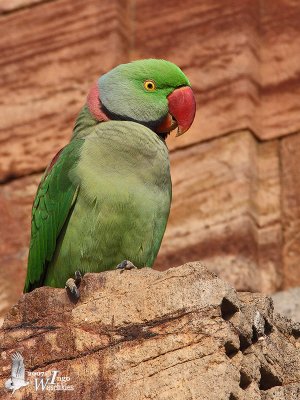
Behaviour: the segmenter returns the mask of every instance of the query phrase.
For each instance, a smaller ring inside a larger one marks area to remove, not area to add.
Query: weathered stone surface
[[[292,288],[288,290],[278,292],[272,295],[272,298],[274,303],[274,307],[275,311],[285,316],[290,319],[300,323],[300,287]]]
[[[1,53],[0,100],[1,115],[0,138],[0,181],[7,184],[0,186],[0,316],[16,301],[23,286],[29,236],[31,205],[40,174],[53,155],[69,140],[74,120],[85,99],[88,88],[98,76],[118,63],[144,57],[164,57],[179,64],[188,75],[195,90],[198,104],[197,118],[191,131],[179,138],[169,137],[174,186],[174,199],[170,222],[157,263],[158,268],[178,265],[188,260],[203,260],[210,268],[239,289],[272,292],[279,288],[300,285],[299,262],[299,165],[298,149],[300,124],[299,99],[300,85],[299,75],[300,55],[300,4],[294,0],[232,2],[220,0],[212,2],[188,0],[174,5],[172,1],[119,0],[107,1],[86,0],[0,0],[0,49]]]
[[[283,265],[284,287],[298,286],[300,281],[300,222],[300,137],[300,133],[282,139],[280,149],[282,168],[281,174],[282,192],[282,207],[283,229],[284,240],[283,255]]]
[[[73,0],[59,0],[52,2],[45,2],[35,7],[21,10],[1,17],[0,32],[1,72],[0,81],[0,103],[2,117],[0,131],[0,182],[12,177],[25,175],[29,173],[41,171],[57,151],[66,144],[71,134],[75,117],[84,103],[89,88],[100,75],[114,66],[127,59],[127,55],[126,2],[115,1]]]
[[[19,10],[23,8],[30,7],[34,6],[38,4],[49,0],[4,0],[0,0],[0,15],[10,13],[10,12]],[[56,1],[54,0],[50,0],[51,1]]]
[[[12,181],[9,185],[2,185],[0,189],[0,273],[1,277],[0,282],[0,326],[1,324],[1,318],[17,300],[22,292],[24,284],[30,232],[31,210],[33,200],[41,174],[39,174]]]
[[[190,78],[197,95],[199,110],[193,135],[187,135],[178,141],[185,144],[197,142],[226,133],[247,128],[252,130],[261,139],[268,139],[285,135],[300,129],[299,97],[300,93],[299,67],[300,59],[300,26],[298,22],[300,17],[300,4],[293,0],[261,1],[245,0],[240,2],[227,0],[215,2],[187,0],[173,6],[172,0],[162,2],[158,0],[152,1],[142,0],[136,3],[136,35],[134,50],[135,57],[142,58],[151,56],[170,59],[182,66]],[[161,23],[161,15],[164,15],[164,24]],[[144,17],[151,14],[151,18]]]
[[[14,219],[15,215],[12,215],[10,211],[10,204],[0,196],[0,213],[1,217],[0,232],[1,241],[0,242],[0,269],[1,273],[0,288],[0,327],[1,325],[2,317],[19,297],[21,292],[21,287],[14,287],[16,277],[20,275],[23,276],[23,262],[19,262],[22,257],[22,247],[24,247],[23,239],[24,237],[21,227],[16,219]]]
[[[228,285],[197,263],[189,263],[181,267],[162,272],[147,269],[128,271],[121,274],[117,271],[85,275],[81,288],[81,298],[77,304],[72,304],[63,289],[40,288],[29,294],[23,296],[7,315],[0,334],[1,356],[0,399],[6,399],[9,395],[2,386],[10,373],[10,356],[15,351],[19,351],[24,357],[29,385],[15,393],[16,398],[47,399],[58,398],[55,391],[35,392],[32,373],[59,370],[59,376],[68,376],[75,391],[59,392],[60,399],[79,399],[86,398],[135,400],[140,399],[189,399],[222,400],[283,399],[282,393],[290,393],[290,397],[299,392],[300,370],[299,337],[292,334],[288,323],[273,317],[272,300],[258,294],[242,293],[238,294]]]
[[[280,198],[280,175],[277,140],[259,144],[250,132],[244,131],[171,153],[171,171],[173,183],[173,199],[170,217],[156,266],[177,266],[189,260],[200,260],[220,276],[230,282],[239,290],[273,292],[281,285],[281,255],[282,237]]]
[[[0,181],[41,170],[51,155],[67,142],[75,116],[85,99],[88,88],[99,75],[121,62],[137,58],[162,57],[178,63],[189,76],[196,93],[199,109],[195,123],[190,133],[170,142],[173,149],[238,130],[251,129],[260,139],[268,139],[285,135],[300,129],[298,98],[300,94],[299,68],[300,52],[300,10],[299,3],[292,0],[277,0],[276,5],[270,0],[263,3],[251,0],[236,2],[220,0],[212,2],[187,0],[174,6],[172,1],[134,1],[124,0],[102,1],[58,0],[54,1],[32,0],[1,0],[0,49],[1,53],[0,104],[3,117],[0,132],[1,141],[0,158]]]

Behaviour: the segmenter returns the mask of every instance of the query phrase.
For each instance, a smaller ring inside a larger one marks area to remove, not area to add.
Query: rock
[[[14,0],[9,9],[5,0],[4,10],[7,14],[2,15],[0,31],[7,33],[0,36],[0,49],[2,60],[2,73],[0,77],[0,91],[1,107],[3,118],[0,129],[1,144],[0,151],[0,182],[42,171],[60,148],[67,144],[70,138],[75,118],[86,99],[88,90],[98,77],[117,64],[128,60],[127,39],[127,31],[119,21],[126,20],[127,4],[118,0],[107,0],[99,2],[92,0],[66,0],[52,1]],[[14,12],[13,6],[18,7]]]
[[[200,260],[237,289],[270,293],[280,289],[300,285],[299,261],[300,199],[299,156],[300,132],[299,92],[300,2],[295,0],[226,2],[222,0],[177,2],[154,0],[125,1],[115,0],[0,0],[0,46],[1,58],[0,93],[2,117],[0,131],[0,270],[0,318],[17,299],[23,287],[30,230],[30,210],[39,177],[54,154],[69,141],[75,118],[84,102],[89,89],[98,76],[117,64],[139,58],[165,58],[178,64],[188,75],[195,92],[198,108],[196,119],[190,131],[178,138],[171,134],[168,140],[171,156],[174,201],[166,234],[156,267],[175,266],[191,260]]]
[[[0,5],[0,14],[4,14],[7,13],[24,8],[35,5],[35,4],[43,2],[48,0],[1,0]]]
[[[282,166],[282,172],[281,176],[282,188],[281,200],[282,204],[282,216],[284,241],[284,245],[282,250],[284,286],[286,288],[300,285],[300,271],[299,266],[300,250],[300,238],[299,234],[300,230],[300,176],[299,172],[300,168],[300,133],[284,138],[281,142],[280,151],[280,155]]]
[[[177,266],[189,261],[201,261],[214,272],[234,286],[238,291],[260,291],[266,293],[274,293],[282,284],[282,237],[280,191],[280,172],[277,141],[258,143],[250,132],[244,131],[190,147],[170,154],[173,195],[170,217],[157,261],[156,266]]]
[[[16,276],[23,272],[23,262],[21,261],[22,255],[23,233],[19,221],[15,219],[16,214],[11,213],[10,202],[0,194],[0,213],[1,217],[0,230],[0,266],[1,270],[0,289],[0,317],[4,315],[18,299],[21,293],[21,287],[17,284],[14,288],[14,283],[16,280]],[[0,319],[0,327],[1,325],[1,318]],[[26,245],[25,247],[25,253],[26,251]]]
[[[284,136],[299,131],[300,122],[298,100],[300,91],[299,72],[299,48],[300,44],[299,25],[300,10],[299,3],[294,0],[277,0],[276,5],[270,0],[261,3],[256,1],[228,2],[221,0],[197,2],[190,0],[173,5],[171,1],[141,0],[135,5],[131,1],[105,0],[99,2],[95,0],[47,0],[1,0],[0,52],[1,58],[0,94],[2,111],[0,161],[0,181],[12,177],[40,171],[53,153],[66,144],[71,134],[70,128],[90,86],[98,76],[120,62],[125,62],[135,58],[164,58],[177,63],[186,71],[196,92],[200,111],[190,134],[172,141],[172,148],[181,147],[223,135],[235,131],[248,129],[262,140]]]
[[[293,288],[285,291],[281,291],[274,294],[272,296],[275,311],[279,313],[296,322],[300,322],[300,287],[296,287],[298,288]]]
[[[13,352],[19,351],[24,358],[29,385],[15,392],[15,397],[25,399],[123,399],[129,400],[150,399],[256,400],[295,399],[300,392],[300,362],[299,343],[300,331],[282,317],[273,314],[272,299],[258,294],[238,293],[226,283],[198,263],[189,263],[180,267],[161,272],[146,268],[124,272],[110,271],[99,274],[86,274],[81,285],[81,299],[76,303],[72,303],[64,290],[43,287],[23,296],[7,315],[0,333],[1,359],[0,399],[6,399],[9,395],[2,386],[10,373],[10,358]],[[70,390],[57,392],[53,390],[55,386],[49,383],[45,392],[34,388],[34,378],[39,384],[42,372],[48,374],[54,370],[58,371],[56,379],[65,379]]]
[[[255,1],[232,2],[216,1],[212,2],[205,0],[200,1],[188,0],[173,7],[172,2],[167,1],[162,4],[159,0],[154,0],[150,3],[146,0],[140,0],[135,10],[136,20],[136,38],[134,42],[134,54],[140,58],[152,56],[167,58],[182,65],[188,72],[193,86],[196,90],[199,110],[193,135],[184,135],[181,140],[181,144],[190,144],[248,127],[255,135],[264,140],[299,131],[299,107],[296,99],[300,92],[300,82],[296,74],[299,69],[300,28],[298,22],[300,14],[299,3],[294,0],[278,0],[274,2],[267,0],[263,3]],[[158,10],[156,18],[144,18],[152,12],[153,8]],[[167,16],[166,23],[161,23],[161,15]],[[176,46],[169,46],[170,41]]]
[[[41,174],[38,174],[15,180],[8,185],[2,185],[0,192],[0,255],[0,269],[1,273],[0,286],[0,316],[2,317],[12,306],[19,298],[23,290],[25,277],[30,234],[31,209],[33,200]]]

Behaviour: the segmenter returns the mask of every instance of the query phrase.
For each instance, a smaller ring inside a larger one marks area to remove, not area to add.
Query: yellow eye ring
[[[152,92],[156,90],[156,85],[154,81],[152,80],[146,80],[144,83],[144,87],[147,91]]]

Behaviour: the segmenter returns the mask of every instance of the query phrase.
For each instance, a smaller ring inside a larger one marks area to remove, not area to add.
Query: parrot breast
[[[112,268],[125,259],[132,261],[137,267],[152,266],[159,250],[170,210],[171,196],[171,184],[168,153],[165,143],[149,129],[137,123],[120,121],[111,121],[98,125],[94,132],[85,138],[79,162],[69,176],[80,185],[78,196],[66,228],[63,232],[54,258],[48,268],[45,285],[62,286],[78,267],[82,272],[99,272]]]

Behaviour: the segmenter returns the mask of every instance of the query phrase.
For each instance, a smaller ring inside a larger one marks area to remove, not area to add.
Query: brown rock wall
[[[156,265],[165,265],[176,266],[188,259],[201,260],[210,268],[232,283],[238,289],[269,292],[274,291],[281,285],[281,272],[282,266],[281,253],[282,237],[281,228],[280,185],[278,147],[277,140],[259,144],[250,132],[244,131],[171,153],[171,171],[173,179],[173,199],[170,217],[162,247]]]
[[[194,126],[190,134],[169,142],[172,148],[178,148],[240,129],[251,129],[261,140],[282,136],[300,129],[299,111],[297,106],[300,89],[299,78],[300,43],[299,34],[299,5],[292,0],[278,1],[275,6],[271,1],[262,3],[255,1],[234,2],[230,0],[213,2],[195,2],[191,0],[173,6],[173,2],[168,0],[156,7],[154,3],[142,0],[130,2],[116,0],[97,2],[90,0],[85,2],[64,0],[34,2],[16,1],[9,3],[1,0],[0,9],[12,11],[2,14],[0,31],[1,71],[0,86],[1,110],[5,117],[1,122],[0,180],[41,170],[50,156],[68,140],[74,119],[86,96],[87,90],[97,77],[115,65],[133,58],[162,57],[178,63],[187,73],[196,92],[199,110]],[[165,18],[162,24],[161,15]]]
[[[299,72],[300,52],[300,27],[298,23],[300,16],[300,8],[298,3],[292,0],[281,0],[274,2],[270,0],[263,2],[248,0],[240,2],[230,0],[213,2],[188,0],[173,7],[173,2],[169,0],[162,2],[155,0],[157,7],[146,0],[136,1],[136,38],[134,50],[134,57],[141,58],[152,56],[165,57],[182,66],[190,78],[197,95],[199,110],[193,132],[173,144],[177,147],[189,143],[193,143],[230,132],[247,128],[252,130],[262,140],[283,136],[298,130],[300,125],[298,101],[300,90]],[[166,23],[161,24],[160,14],[166,16]],[[145,20],[145,15],[154,16]]]
[[[29,8],[40,3],[45,2],[50,0],[1,0],[0,3],[0,15],[3,14],[8,14],[15,11],[25,8]]]
[[[40,178],[40,174],[38,174],[15,180],[9,184],[0,186],[0,270],[1,274],[0,285],[0,319],[7,311],[18,299],[23,291],[26,269],[27,258],[30,233],[31,211],[32,204]]]
[[[281,145],[282,175],[282,198],[284,246],[283,248],[284,286],[287,287],[299,285],[300,275],[300,264],[299,260],[300,244],[300,134],[292,135],[282,140]]]
[[[85,101],[88,89],[101,74],[117,64],[127,60],[126,17],[126,4],[119,1],[101,1],[60,0],[52,2],[48,2],[32,8],[27,8],[1,17],[0,39],[1,67],[0,85],[1,113],[6,116],[1,120],[0,133],[0,182],[13,177],[17,177],[42,170],[51,158],[69,139],[76,116]]]

